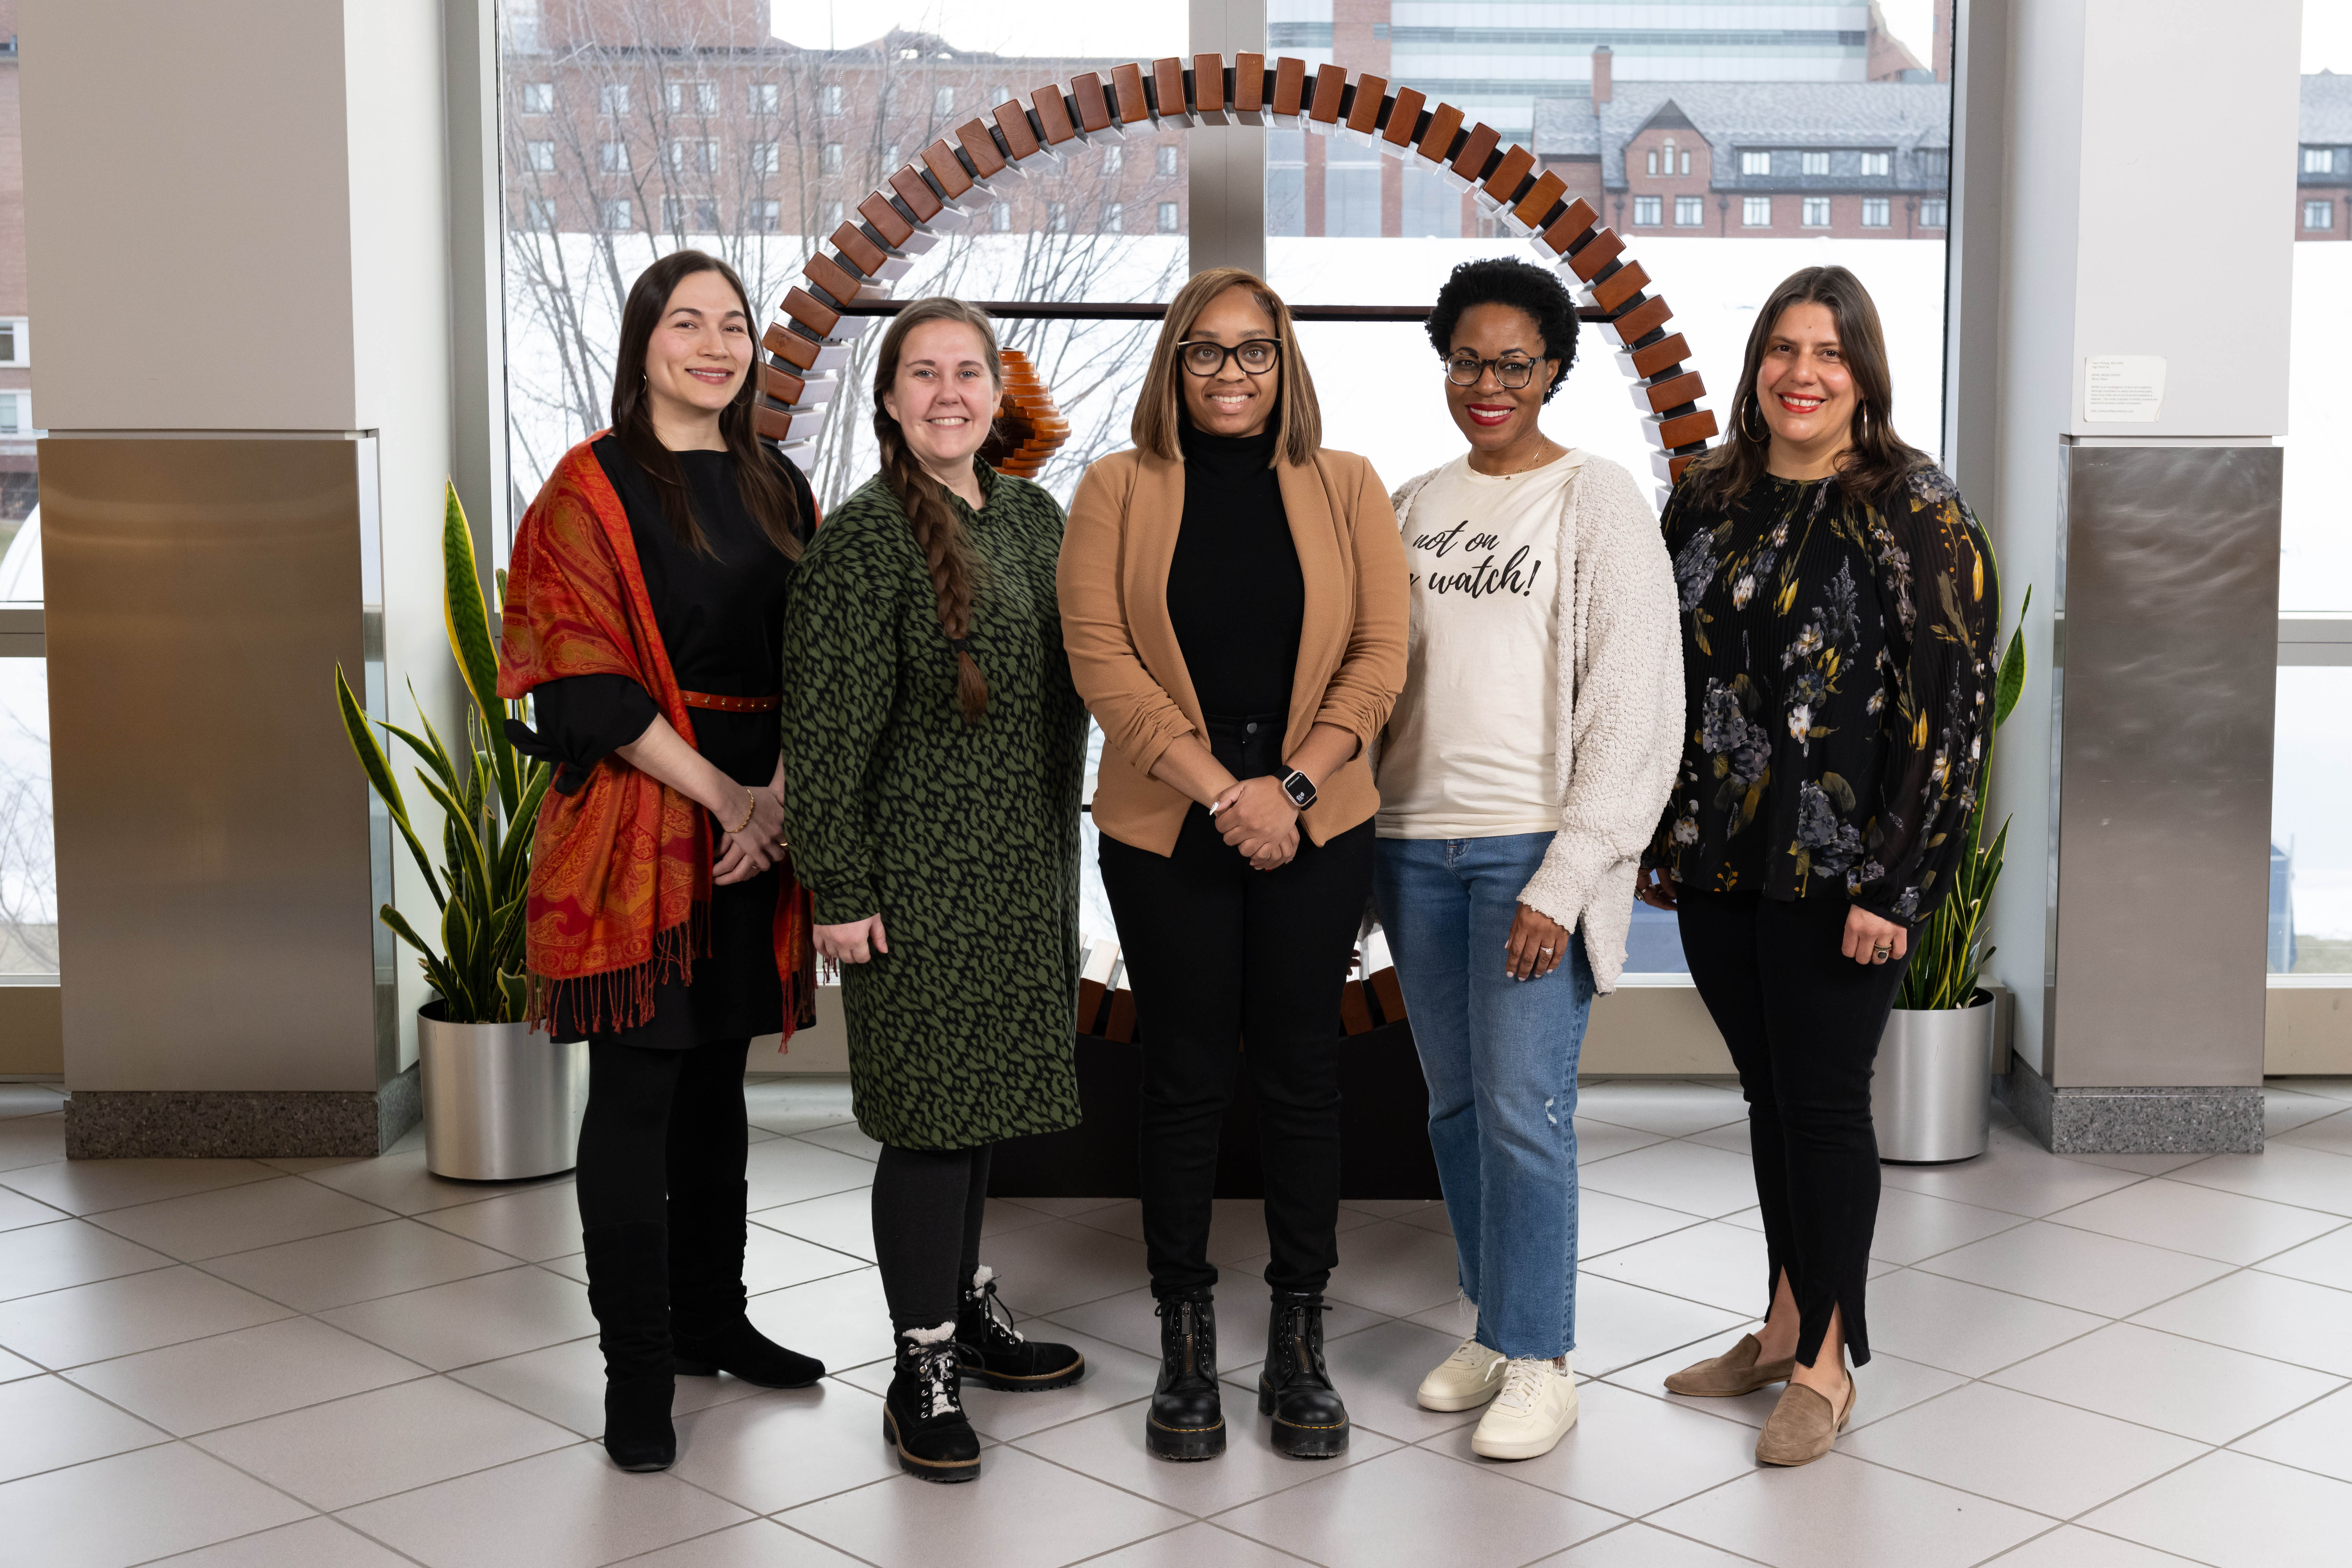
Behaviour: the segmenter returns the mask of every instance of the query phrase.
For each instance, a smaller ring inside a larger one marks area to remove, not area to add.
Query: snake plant
[[[369,782],[404,840],[439,910],[438,950],[390,902],[381,907],[379,916],[398,938],[417,951],[427,982],[441,994],[445,1022],[488,1024],[516,1022],[525,1017],[524,917],[532,826],[551,776],[550,764],[521,758],[506,736],[503,720],[524,716],[522,705],[498,700],[496,645],[466,516],[453,484],[446,490],[443,528],[445,625],[470,701],[465,714],[465,767],[418,709],[422,734],[368,716],[337,665],[335,693],[345,730]],[[415,775],[443,815],[441,865],[436,868],[413,824],[391,761],[373,730],[399,738],[421,763]],[[496,582],[502,600],[506,574],[500,570]]]
[[[1983,926],[1992,894],[2002,871],[2009,823],[2006,817],[1990,844],[1983,842],[1994,736],[2018,702],[2027,672],[2021,626],[2032,591],[2030,584],[2020,609],[2020,619],[2000,661],[1993,695],[1993,711],[1979,767],[1977,800],[1967,823],[1965,843],[1950,891],[1915,934],[1911,959],[1895,1005],[1903,1009],[1933,1010],[1966,1007],[1974,1001],[1982,970],[1996,949],[1983,943]]]

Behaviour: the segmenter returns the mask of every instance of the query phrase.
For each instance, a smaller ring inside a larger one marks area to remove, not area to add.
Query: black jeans
[[[743,1182],[748,1138],[743,1083],[749,1039],[715,1040],[686,1050],[646,1048],[593,1034],[590,1037],[590,1094],[578,1144],[577,1200],[584,1229],[634,1222],[667,1223],[668,1194],[737,1187]]]
[[[1751,1152],[1769,1257],[1768,1298],[1784,1269],[1801,1317],[1797,1361],[1810,1365],[1818,1357],[1833,1308],[1838,1310],[1853,1365],[1870,1361],[1864,1294],[1881,1183],[1870,1099],[1874,1058],[1907,960],[1865,966],[1843,956],[1841,946],[1849,904],[1836,896],[1784,902],[1751,894],[1713,894],[1683,890],[1678,897],[1679,929],[1694,984],[1730,1050],[1749,1110]]]
[[[934,1328],[957,1319],[962,1294],[976,1271],[993,1144],[950,1151],[913,1150],[887,1144],[881,1152],[870,1198],[878,1270],[896,1332]]]
[[[1375,836],[1370,820],[1318,847],[1303,836],[1295,859],[1273,872],[1260,872],[1224,842],[1204,806],[1189,811],[1171,858],[1102,837],[1099,862],[1137,1010],[1141,1057],[1139,1184],[1151,1288],[1161,1300],[1213,1286],[1219,1275],[1206,1258],[1222,1121],[1244,1062],[1256,1092],[1271,1258],[1265,1278],[1274,1290],[1320,1292],[1335,1263],[1340,1162],[1338,1069],[1341,989],[1370,886]],[[1250,735],[1213,721],[1211,748],[1238,778],[1266,774],[1279,759],[1280,720]]]

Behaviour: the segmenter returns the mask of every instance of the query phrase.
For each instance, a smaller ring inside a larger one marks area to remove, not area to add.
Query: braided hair
[[[957,657],[956,701],[968,725],[977,726],[985,715],[990,695],[986,680],[969,642],[981,565],[944,487],[924,470],[884,400],[895,386],[905,341],[915,329],[930,321],[957,321],[970,328],[979,338],[995,391],[1001,394],[1003,375],[997,341],[990,317],[975,306],[952,297],[934,296],[909,303],[886,331],[877,354],[873,389],[873,424],[879,447],[881,477],[899,503],[927,563],[935,592],[937,616],[945,637]]]

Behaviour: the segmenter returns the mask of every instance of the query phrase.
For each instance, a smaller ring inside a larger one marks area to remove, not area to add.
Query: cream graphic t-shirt
[[[1400,838],[1484,837],[1558,830],[1560,808],[1557,774],[1559,582],[1559,528],[1567,491],[1584,458],[1574,449],[1543,467],[1504,478],[1473,472],[1465,455],[1445,467],[1418,493],[1406,528],[1411,610],[1406,684],[1390,721],[1381,761],[1378,835]]]

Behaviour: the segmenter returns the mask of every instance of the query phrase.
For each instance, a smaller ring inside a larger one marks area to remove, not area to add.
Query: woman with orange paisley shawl
[[[750,1038],[807,1023],[814,994],[808,898],[793,876],[783,834],[779,686],[785,604],[816,510],[804,479],[757,437],[752,315],[740,279],[719,260],[688,250],[657,260],[636,282],[624,309],[610,429],[566,453],[524,518],[513,549],[501,649],[501,695],[532,698],[532,727],[509,723],[520,748],[558,766],[536,827],[525,920],[535,1019],[559,1039],[589,1039],[592,1079],[576,1176],[591,1300],[606,1363],[605,1447],[622,1469],[661,1470],[674,1459],[673,1376],[730,1373],[769,1386],[803,1386],[823,1375],[822,1363],[767,1341],[745,1317],[746,1122],[742,1082]]]

